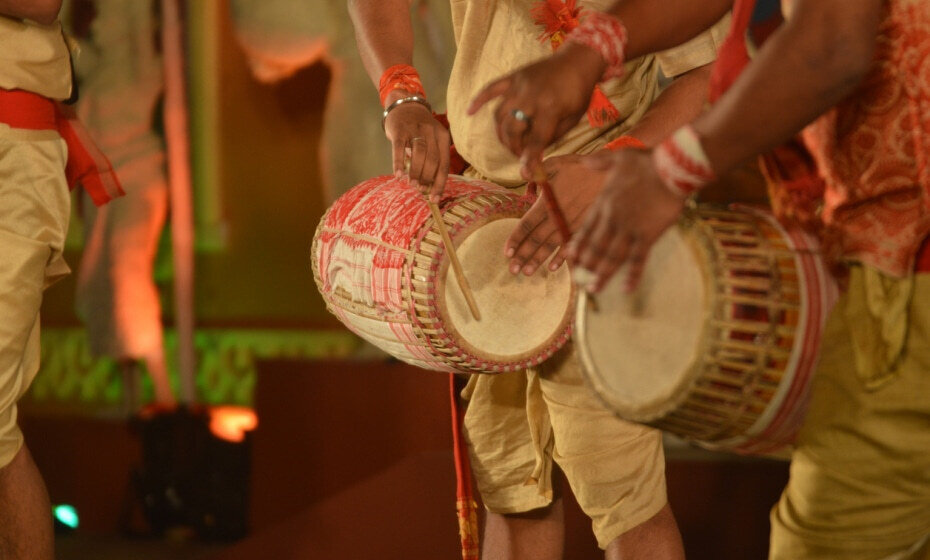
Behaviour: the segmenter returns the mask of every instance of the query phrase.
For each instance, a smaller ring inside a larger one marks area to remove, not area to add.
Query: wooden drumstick
[[[438,230],[441,236],[445,250],[449,256],[452,267],[462,293],[475,320],[480,321],[481,317],[471,289],[466,279],[460,263],[457,256],[455,247],[448,233],[446,225],[439,210],[438,206],[427,197],[427,202]]]

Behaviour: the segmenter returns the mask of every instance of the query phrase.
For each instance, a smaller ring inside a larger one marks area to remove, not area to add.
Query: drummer
[[[680,216],[686,197],[741,161],[770,150],[802,130],[802,141],[766,154],[775,209],[785,218],[806,221],[820,231],[825,253],[840,270],[844,292],[828,320],[809,412],[792,460],[790,480],[772,515],[771,558],[911,559],[928,557],[930,526],[930,272],[930,170],[927,159],[930,149],[930,3],[919,0],[797,0],[782,3],[787,19],[749,63],[744,23],[722,48],[713,83],[723,95],[710,112],[672,134],[654,150],[618,153],[601,159],[599,169],[608,174],[607,183],[569,249],[576,263],[595,272],[595,291],[626,262],[630,265],[629,287],[634,288],[651,243]],[[479,102],[502,94],[501,106],[555,121],[574,118],[585,110],[579,100],[623,58],[581,44],[510,76],[480,97]],[[576,32],[637,56],[681,42],[714,21],[734,2],[721,0],[709,2],[628,0],[614,5],[610,27],[581,26]],[[539,154],[529,153],[529,146],[550,144],[561,131],[531,125],[518,130],[506,111],[497,114],[497,127],[506,142],[531,165]],[[753,0],[736,0],[734,22],[753,10]],[[626,25],[630,38],[611,32]]]
[[[563,549],[563,505],[552,484],[553,461],[564,471],[583,510],[592,518],[594,533],[609,557],[662,559],[683,557],[680,535],[666,497],[660,432],[618,420],[583,383],[573,352],[569,348],[538,369],[490,376],[473,376],[463,394],[469,402],[464,426],[477,484],[488,513],[484,539],[484,558],[561,558]],[[716,55],[715,34],[708,33],[673,51],[633,61],[626,66],[623,79],[604,82],[599,93],[584,100],[589,113],[550,151],[546,169],[572,224],[596,194],[602,176],[584,165],[597,150],[652,144],[698,114],[704,101],[710,63]],[[526,184],[517,159],[497,140],[489,113],[477,119],[466,117],[467,104],[480,87],[503,74],[549,54],[574,24],[579,10],[570,11],[575,2],[484,1],[463,0],[452,5],[458,49],[447,94],[451,132],[457,149],[471,165],[465,174],[512,188]],[[411,64],[412,37],[408,0],[356,1],[350,3],[361,55],[386,107],[385,134],[392,144],[395,174],[405,174],[405,151],[410,151],[409,180],[431,196],[439,197],[448,173],[450,134],[434,120],[418,76]],[[548,242],[533,262],[514,271],[532,274],[545,254],[557,245],[556,228],[547,221],[545,208],[540,201],[521,222],[522,229]],[[659,96],[658,69],[675,81]],[[579,2],[582,14],[606,7],[606,2]],[[527,122],[527,116],[516,112],[508,116],[515,127]]]

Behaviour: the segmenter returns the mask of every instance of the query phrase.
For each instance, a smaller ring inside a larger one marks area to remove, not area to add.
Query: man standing
[[[604,408],[584,383],[570,347],[534,371],[472,377],[463,395],[469,401],[465,421],[465,433],[479,490],[488,513],[484,536],[484,558],[561,559],[563,547],[562,504],[552,489],[553,462],[564,471],[583,510],[592,518],[594,533],[609,558],[680,558],[684,555],[678,530],[666,498],[660,433],[621,421]],[[700,113],[708,76],[706,66],[714,59],[716,43],[709,33],[676,50],[630,62],[624,79],[605,82],[597,94],[584,97],[589,118],[579,124],[577,117],[562,141],[550,149],[546,170],[572,224],[596,196],[602,178],[584,164],[590,154],[607,146],[618,148],[651,144]],[[485,83],[561,48],[565,35],[585,13],[607,8],[606,2],[453,0],[452,15],[458,50],[447,92],[449,126],[457,151],[471,164],[464,174],[513,188],[524,186],[517,161],[499,141],[489,118],[467,118],[467,103]],[[450,133],[434,119],[411,57],[413,40],[408,0],[350,3],[358,44],[370,77],[377,84],[385,111],[384,130],[392,145],[395,175],[407,174],[413,186],[438,199],[448,174]],[[555,226],[547,220],[545,207],[539,201],[521,222],[507,246],[512,272],[530,274],[559,246]],[[657,99],[659,66],[667,76],[678,78]],[[528,114],[512,113],[518,124],[527,122]]]
[[[808,414],[793,456],[789,483],[772,513],[771,559],[927,559],[930,530],[930,320],[930,167],[926,161],[930,148],[930,3],[918,0],[782,0],[786,21],[764,44],[751,63],[745,50],[746,26],[755,4],[752,0],[735,1],[732,57],[722,52],[714,83],[725,93],[708,113],[672,134],[652,152],[615,154],[599,166],[609,175],[600,198],[570,248],[578,264],[595,272],[595,291],[624,263],[630,263],[629,286],[634,289],[651,243],[680,216],[685,197],[741,161],[764,152],[771,168],[773,202],[785,219],[803,220],[820,231],[825,254],[839,270],[843,293],[827,323]],[[551,120],[580,112],[579,105],[546,84],[548,76],[564,76],[563,65],[590,70],[568,77],[575,96],[590,90],[610,61],[595,48],[583,47],[503,80],[483,97],[505,96],[502,103],[519,105],[524,111],[545,110]],[[629,27],[629,40],[600,35],[635,56],[685,40],[733,2],[664,2],[660,19],[655,1],[623,0],[611,9],[616,25]],[[808,173],[796,148],[779,146],[798,132],[817,173]],[[559,131],[538,129],[524,135],[545,146]],[[537,157],[525,153],[528,166]]]
[[[53,99],[67,99],[71,93],[70,56],[57,20],[60,0],[1,0],[0,5],[0,139],[0,311],[0,557],[21,560],[51,560],[53,556],[53,537],[50,506],[44,483],[25,445],[17,423],[16,403],[28,387],[39,366],[39,313],[43,288],[69,271],[61,256],[68,222],[70,199],[65,179],[66,147],[55,128],[55,109]],[[46,122],[45,131],[36,126],[37,120]]]

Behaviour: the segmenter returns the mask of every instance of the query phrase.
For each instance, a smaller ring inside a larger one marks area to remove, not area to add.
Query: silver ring
[[[531,121],[531,117],[524,112],[520,109],[513,109],[510,114],[517,120],[525,123],[529,123]]]
[[[424,137],[412,137],[410,140],[411,144],[412,143],[416,141],[421,141],[425,142],[426,141]]]

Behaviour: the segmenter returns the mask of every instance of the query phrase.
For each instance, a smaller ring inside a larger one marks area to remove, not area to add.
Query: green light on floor
[[[56,520],[71,529],[76,529],[79,524],[79,518],[76,510],[73,506],[65,504],[58,505],[53,508],[53,514]]]

